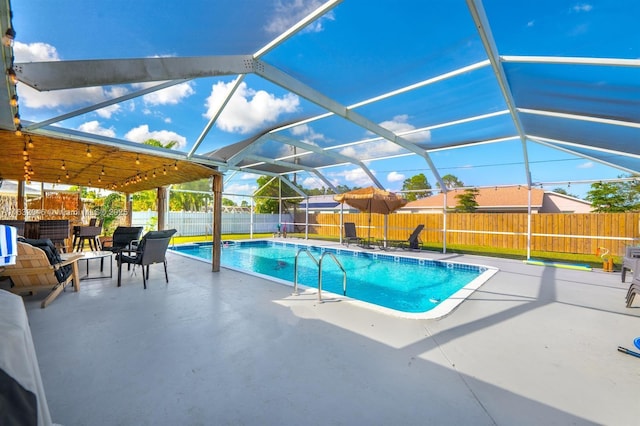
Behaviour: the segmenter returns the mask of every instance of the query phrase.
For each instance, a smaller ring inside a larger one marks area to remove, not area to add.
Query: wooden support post
[[[166,229],[166,221],[167,199],[167,187],[157,187],[157,211],[158,215],[157,228],[158,230],[162,230]]]
[[[25,220],[25,213],[26,209],[25,198],[25,181],[19,180],[17,187],[17,210],[18,214],[17,215],[16,220]]]
[[[213,218],[212,231],[213,248],[212,255],[212,272],[219,272],[220,268],[221,244],[221,229],[222,207],[223,177],[220,173],[213,176],[213,188],[212,188],[214,196],[213,205],[214,208],[212,218]]]
[[[133,212],[133,203],[132,194],[130,193],[126,193],[125,196],[125,201],[127,213],[126,226],[132,226]]]

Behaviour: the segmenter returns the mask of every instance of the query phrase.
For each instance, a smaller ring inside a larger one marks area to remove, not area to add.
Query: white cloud
[[[26,44],[15,40],[13,47],[14,55],[16,63],[25,62],[56,61],[60,60],[57,51],[55,47],[46,43],[41,43],[41,42]]]
[[[362,160],[379,158],[387,156],[391,156],[408,152],[399,145],[389,141],[383,139],[347,147],[341,150],[340,153],[347,156],[358,158]],[[403,139],[414,143],[431,141],[430,131],[426,130],[402,135],[403,133],[415,130],[415,126],[411,125],[408,121],[409,116],[405,114],[393,117],[393,119],[379,123],[380,126],[396,134],[400,134]],[[371,131],[366,134],[372,135]]]
[[[154,106],[157,105],[175,105],[181,103],[182,101],[195,93],[191,82],[186,82],[172,86],[144,95],[142,98],[146,105]],[[140,83],[132,85],[135,89],[142,89],[160,84],[157,82],[153,82],[151,83]]]
[[[533,20],[529,21],[528,21],[526,25],[528,27],[533,27],[535,25],[535,21]]]
[[[115,104],[96,110],[97,115],[103,118],[108,119],[112,117],[112,115],[120,111],[120,105],[116,104]]]
[[[81,124],[78,128],[78,130],[88,133],[98,135],[109,137],[115,137],[116,133],[113,128],[107,128],[101,127],[101,123],[96,120],[91,121]]]
[[[287,30],[322,5],[325,1],[319,0],[308,1],[300,0],[280,0],[275,2],[274,7],[274,14],[268,21],[264,28],[268,33],[275,34],[280,34]],[[321,32],[324,28],[324,22],[328,20],[336,20],[332,10],[324,15],[307,26],[303,31],[308,32]]]
[[[296,126],[290,129],[291,133],[295,136],[299,138],[304,142],[312,144],[317,145],[316,141],[326,141],[325,136],[320,133],[316,133],[314,129],[306,124]]]
[[[317,178],[315,177],[310,177],[312,176],[305,178],[302,182],[302,186],[305,188],[311,188],[309,189],[320,188],[326,186],[326,184]]]
[[[176,141],[178,149],[186,146],[187,142],[186,138],[177,134],[177,133],[165,130],[155,131],[150,131],[148,125],[140,125],[126,133],[124,137],[127,140],[141,143],[149,139],[155,139],[165,144],[172,141]]]
[[[400,146],[387,140],[378,140],[380,141],[369,142],[347,147],[340,150],[340,154],[353,158],[364,160],[374,159],[406,152],[406,150]]]
[[[242,173],[239,177],[239,179],[244,180],[258,180],[256,179],[260,176],[259,175],[251,173]]]
[[[572,11],[580,13],[581,12],[590,12],[593,8],[594,7],[590,4],[584,3],[578,3],[572,7]]]
[[[394,172],[390,172],[387,176],[387,180],[390,182],[396,182],[403,181],[405,180],[405,176],[404,174],[393,171]]]
[[[587,169],[592,168],[595,166],[593,162],[589,161],[584,163],[583,163],[577,166],[578,168],[583,169]]]
[[[294,112],[298,110],[300,102],[297,96],[289,93],[280,98],[263,90],[254,90],[247,87],[246,83],[242,82],[218,118],[216,125],[222,130],[228,132],[237,132],[243,134],[249,133],[267,124],[276,122],[282,114]],[[219,82],[212,86],[211,94],[206,101],[207,111],[204,115],[210,119],[216,112],[226,97],[233,83]]]
[[[396,134],[400,134],[414,130],[416,127],[408,123],[409,116],[405,114],[395,116],[392,120],[379,123],[379,125],[391,131]],[[430,131],[426,130],[402,135],[402,138],[411,142],[417,143],[422,142],[428,142],[431,138]]]
[[[344,183],[350,186],[363,186],[361,187],[371,186],[373,183],[368,175],[360,168],[355,168],[353,169],[345,170],[341,172],[335,173],[332,174],[332,182]],[[371,172],[375,177],[375,171],[371,170]]]
[[[232,183],[224,186],[225,193],[234,194],[247,194],[249,195],[256,191],[258,188],[256,183],[252,184]],[[256,177],[254,176],[254,182],[256,181]],[[250,202],[249,198],[245,199]]]

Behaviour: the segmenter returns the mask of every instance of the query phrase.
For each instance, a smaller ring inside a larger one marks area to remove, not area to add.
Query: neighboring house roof
[[[340,207],[340,203],[334,200],[334,194],[326,195],[311,196],[299,203],[298,207],[305,209],[308,207],[309,210],[332,210]]]
[[[518,186],[511,187],[480,188],[475,199],[478,204],[478,211],[526,211],[529,203],[529,192],[526,187]],[[560,212],[564,211],[579,212],[587,212],[591,211],[590,203],[576,198],[551,192],[546,192],[542,189],[531,188],[531,205],[532,211],[541,212]],[[435,195],[410,202],[401,210],[419,211],[441,211],[444,204],[444,194],[440,193]],[[447,209],[455,209],[458,204],[457,195],[464,193],[465,189],[452,189],[447,194]]]

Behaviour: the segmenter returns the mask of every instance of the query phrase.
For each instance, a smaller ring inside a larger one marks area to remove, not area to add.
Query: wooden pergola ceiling
[[[173,184],[183,183],[211,177],[220,174],[215,168],[175,158],[175,153],[167,149],[167,156],[161,156],[163,149],[157,149],[158,154],[145,152],[143,144],[139,152],[110,145],[105,145],[33,134],[18,136],[12,131],[0,130],[0,143],[2,147],[2,159],[0,163],[0,178],[14,180],[25,180],[25,171],[31,171],[30,181],[95,187],[127,193],[152,189]],[[29,148],[29,139],[34,147]],[[27,156],[23,155],[26,147]],[[91,155],[87,156],[87,149]]]

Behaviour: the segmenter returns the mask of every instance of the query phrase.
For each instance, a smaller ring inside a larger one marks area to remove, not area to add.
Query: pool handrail
[[[329,255],[336,263],[343,273],[343,295],[346,296],[347,285],[346,282],[346,271],[341,263],[332,252],[326,251],[321,254],[320,260],[318,264],[318,301],[322,304],[322,263],[326,255]]]
[[[306,252],[308,256],[312,259],[318,268],[319,268],[319,263],[318,261],[311,253],[307,248],[302,248],[300,249],[299,249],[295,257],[294,264],[294,289],[292,294],[296,296],[299,295],[298,290],[298,259],[299,255],[303,252]]]

